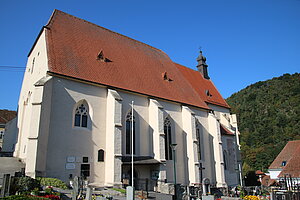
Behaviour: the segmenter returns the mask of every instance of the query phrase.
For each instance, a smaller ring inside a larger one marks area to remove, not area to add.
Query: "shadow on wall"
[[[182,135],[183,147],[182,147],[183,149],[182,154],[184,166],[184,176],[187,177],[189,177],[189,172],[188,164],[189,160],[188,156],[183,156],[186,155],[187,155],[187,133],[183,131],[182,130]],[[186,184],[190,184],[189,182],[189,178],[187,178],[186,181],[185,185]]]
[[[216,171],[215,166],[216,163],[214,155],[214,145],[213,141],[214,139],[212,135],[204,128],[204,133],[207,134],[208,138],[208,142],[210,151],[211,152],[210,156],[210,160],[211,172],[210,170],[211,183],[216,183],[216,173],[213,173]]]
[[[10,158],[15,150],[16,143],[18,142],[19,127],[18,129],[17,125],[18,117],[17,117],[6,123],[5,128],[5,133],[3,137],[3,140],[2,149],[0,152],[0,157],[5,156],[9,156]],[[5,154],[6,152],[7,154],[7,155]]]
[[[106,98],[106,93],[100,93],[98,87],[88,85],[80,83],[76,83],[71,81],[54,78],[53,87],[50,124],[50,128],[48,140],[47,157],[47,176],[55,177],[68,182],[70,175],[75,176],[80,176],[84,169],[88,175],[89,172],[91,177],[96,176],[95,168],[97,160],[96,159],[96,153],[100,148],[99,143],[102,141],[98,141],[100,137],[95,134],[97,134],[96,129],[100,129],[94,123],[93,106],[99,106],[91,104],[91,99],[100,98]],[[74,127],[75,110],[78,103],[84,99],[89,107],[87,127]],[[75,97],[81,98],[76,103]],[[100,178],[104,176],[104,174],[99,174]],[[72,157],[76,158],[74,159],[67,160]],[[106,113],[106,108],[102,111]],[[103,108],[107,107],[103,104]],[[63,170],[66,173],[62,173]]]

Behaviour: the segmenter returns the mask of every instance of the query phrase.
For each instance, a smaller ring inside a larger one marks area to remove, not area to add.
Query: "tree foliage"
[[[67,188],[66,184],[62,181],[56,178],[39,177],[36,178],[36,179],[41,182],[39,183],[44,186],[50,186],[59,188],[63,189],[67,189]]]
[[[232,112],[238,114],[239,128],[241,135],[240,140],[243,160],[249,168],[256,170],[260,169],[265,171],[288,141],[300,139],[300,74],[296,73],[292,75],[288,74],[269,80],[257,82],[234,94],[226,100],[232,108]]]

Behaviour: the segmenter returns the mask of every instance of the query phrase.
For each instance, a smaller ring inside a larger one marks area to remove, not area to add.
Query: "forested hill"
[[[232,113],[236,113],[238,115],[239,125],[239,131],[241,132],[241,136],[240,140],[242,149],[242,156],[244,163],[243,168],[244,166],[245,171],[262,169],[266,171],[268,167],[285,145],[287,141],[300,139],[300,73],[296,73],[292,75],[288,74],[269,80],[257,82],[234,94],[226,100],[232,108]]]

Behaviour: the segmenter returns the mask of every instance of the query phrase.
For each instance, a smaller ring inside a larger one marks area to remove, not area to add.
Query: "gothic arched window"
[[[130,111],[126,116],[126,135],[125,133],[126,141],[126,154],[130,154],[132,153],[131,149],[132,149],[132,119],[133,121],[133,154],[135,154],[135,118],[136,117],[132,116],[132,112]]]
[[[197,146],[197,150],[198,160],[200,161],[202,157],[201,154],[201,126],[199,122],[198,121],[197,119],[196,124],[196,134]]]
[[[172,160],[172,147],[171,149],[172,140],[171,133],[172,135],[171,128],[171,122],[169,118],[167,117],[164,122],[164,126],[165,142],[165,156],[166,160]]]
[[[81,127],[87,127],[88,119],[88,106],[84,103],[79,103],[75,111],[74,122],[74,126]]]

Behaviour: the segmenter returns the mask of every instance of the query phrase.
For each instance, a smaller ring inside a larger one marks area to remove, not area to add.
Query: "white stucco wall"
[[[152,167],[147,170],[140,167],[135,168],[142,178],[146,178],[151,176],[150,170],[160,170],[159,178],[163,181],[174,182],[173,160],[165,160],[164,131],[164,120],[167,116],[171,121],[172,143],[177,143],[176,152],[177,183],[190,184],[201,182],[199,168],[200,162],[204,168],[202,178],[209,178],[212,184],[216,183],[224,187],[224,170],[222,166],[222,142],[219,135],[217,116],[229,115],[229,110],[218,106],[208,105],[215,111],[215,115],[209,114],[207,110],[186,106],[176,103],[153,98],[121,90],[114,90],[103,87],[57,77],[49,77],[46,73],[48,69],[48,59],[46,53],[45,33],[43,32],[40,36],[33,50],[28,58],[27,69],[25,73],[19,101],[19,108],[17,128],[19,134],[14,155],[27,161],[26,170],[27,174],[33,176],[38,175],[56,177],[68,182],[69,174],[80,176],[80,165],[83,164],[83,157],[88,157],[88,164],[90,164],[90,182],[107,185],[120,184],[122,174],[121,157],[125,155],[126,140],[125,127],[126,114],[131,110],[131,104],[134,100],[134,113],[136,124],[136,156],[150,156],[162,163],[157,167]],[[87,103],[89,111],[89,121],[88,128],[74,127],[74,114],[77,104],[83,101]],[[201,160],[198,160],[195,139],[195,123],[196,119],[201,125]],[[104,162],[97,162],[99,148],[105,151]],[[221,123],[230,123],[219,116]],[[71,165],[75,169],[66,169]]]
[[[106,108],[106,149],[105,172],[105,179],[104,184],[112,186],[117,184],[121,186],[121,176],[122,170],[121,166],[122,146],[122,104],[123,99],[120,96],[118,92],[114,90],[108,89]]]
[[[219,187],[226,187],[225,177],[224,172],[224,167],[223,152],[222,141],[220,131],[219,123],[214,115],[210,113],[208,117],[209,125],[209,131],[211,134],[213,138],[214,152],[215,167],[216,181],[216,186]]]
[[[278,180],[278,175],[281,173],[282,169],[269,169],[270,179],[273,179]]]
[[[46,73],[48,69],[48,62],[45,35],[44,30],[39,37],[33,49],[29,55],[24,76],[21,90],[18,105],[18,120],[17,124],[18,134],[18,138],[17,143],[15,149],[14,156],[21,158],[25,161],[27,156],[28,139],[30,131],[32,111],[32,97],[36,94],[33,94],[35,88],[34,84],[43,77],[47,76]]]
[[[91,182],[104,183],[105,171],[104,162],[97,162],[97,153],[99,149],[106,150],[106,104],[107,92],[106,88],[98,87],[81,83],[53,77],[53,85],[52,100],[50,122],[50,130],[48,139],[47,158],[47,176],[56,177],[66,181],[69,177],[70,174],[80,176],[80,167],[83,162],[83,157],[88,157],[88,164],[90,164]],[[77,103],[83,100],[87,102],[89,111],[88,124],[87,128],[77,127],[74,126],[74,113]],[[66,169],[67,159],[69,157],[74,157],[76,158],[75,162],[70,162],[75,165],[75,169]]]

